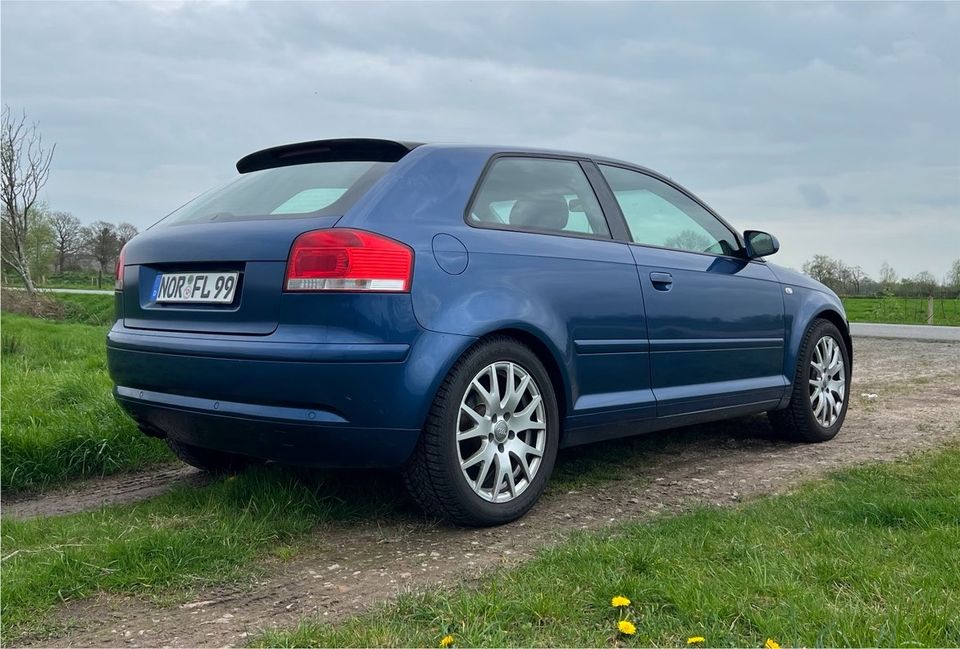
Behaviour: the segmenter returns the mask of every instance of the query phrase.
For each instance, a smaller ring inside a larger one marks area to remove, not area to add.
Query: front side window
[[[734,233],[693,199],[667,184],[643,173],[607,165],[599,165],[602,172],[613,192],[626,220],[631,237],[635,243],[696,252],[723,255],[735,255],[740,248]]]
[[[485,176],[468,213],[468,220],[474,225],[541,232],[548,232],[609,238],[610,234],[598,201],[578,161],[540,158],[507,158],[496,159]]]
[[[364,161],[341,161],[303,164],[272,168],[246,173],[225,186],[202,195],[177,210],[163,220],[163,225],[260,219],[342,215],[388,170],[392,163]]]

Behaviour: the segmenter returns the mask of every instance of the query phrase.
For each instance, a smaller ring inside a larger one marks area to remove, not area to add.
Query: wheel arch
[[[853,352],[852,339],[849,330],[849,326],[846,320],[840,313],[833,309],[823,309],[815,315],[811,322],[816,319],[826,319],[835,325],[841,333],[843,337],[843,342],[847,350],[850,361],[850,368],[852,373],[852,366]],[[810,323],[806,325],[809,327]]]
[[[562,369],[555,352],[548,344],[537,335],[528,330],[514,327],[507,327],[494,330],[482,336],[478,342],[488,339],[494,336],[506,336],[514,339],[528,348],[534,353],[543,365],[551,381],[557,400],[557,406],[562,423],[568,409],[567,385],[566,376]]]

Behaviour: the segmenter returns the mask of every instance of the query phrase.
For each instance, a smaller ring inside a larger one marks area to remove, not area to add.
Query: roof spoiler
[[[319,162],[357,161],[395,162],[421,144],[416,143],[364,138],[353,138],[349,139],[329,139],[283,145],[264,149],[250,154],[240,159],[236,164],[236,168],[241,174],[264,169]]]

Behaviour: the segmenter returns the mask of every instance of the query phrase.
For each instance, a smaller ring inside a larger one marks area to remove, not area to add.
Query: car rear
[[[426,349],[441,362],[443,344],[417,324],[409,294],[415,254],[407,244],[371,231],[336,227],[341,217],[363,201],[413,147],[390,142],[352,140],[281,147],[253,154],[237,163],[242,176],[227,186],[196,199],[128,243],[117,266],[117,321],[108,335],[108,361],[117,400],[146,433],[203,448],[298,464],[337,466],[387,466],[402,463],[414,446],[423,418],[423,395],[434,378],[407,362],[413,351]]]

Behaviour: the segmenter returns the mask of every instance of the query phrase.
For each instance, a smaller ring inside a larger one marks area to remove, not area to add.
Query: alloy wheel
[[[546,443],[547,427],[544,404],[539,387],[531,374],[519,364],[509,361],[496,361],[481,369],[470,382],[461,401],[457,420],[456,443],[461,472],[471,489],[484,500],[495,503],[509,502],[517,497],[529,487],[540,469]]]
[[[814,417],[821,426],[828,428],[834,424],[842,411],[845,397],[845,370],[842,352],[836,340],[830,336],[823,336],[816,344],[812,356],[809,382],[810,402]]]

